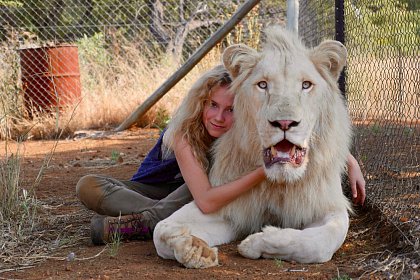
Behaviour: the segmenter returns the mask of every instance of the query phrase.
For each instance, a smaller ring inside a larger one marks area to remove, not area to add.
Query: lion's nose
[[[299,125],[300,122],[291,120],[278,120],[274,121],[269,121],[272,126],[277,127],[284,131],[286,131],[290,129],[291,127],[295,127]]]

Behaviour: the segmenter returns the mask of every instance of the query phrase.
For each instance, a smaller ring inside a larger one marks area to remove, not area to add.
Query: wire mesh
[[[90,93],[100,77],[91,71],[92,65],[108,70],[115,69],[118,62],[123,59],[129,64],[137,64],[131,55],[134,49],[145,58],[146,64],[141,66],[147,70],[148,65],[180,65],[228,19],[244,1],[215,0],[211,1],[107,0],[17,0],[0,2],[0,88],[3,100],[12,105],[9,114],[19,111],[19,103],[27,109],[47,111],[54,107],[62,107],[78,101],[79,97]],[[406,241],[418,252],[420,233],[420,189],[419,94],[420,74],[419,67],[420,25],[419,2],[411,0],[344,0],[345,40],[349,55],[346,77],[346,85],[349,109],[354,122],[354,154],[360,163],[367,180],[368,199],[382,211],[406,236]],[[307,45],[313,46],[326,38],[335,39],[335,0],[300,0],[299,33]],[[259,30],[270,22],[282,22],[285,14],[285,1],[271,1],[265,0],[224,40],[223,44],[242,42],[258,44]],[[129,91],[123,84],[128,82],[109,70],[112,74],[107,79],[116,81],[121,91]],[[85,76],[80,74],[79,67],[84,69]],[[133,76],[128,72],[121,75]]]
[[[307,46],[315,46],[319,44],[324,39],[335,39],[335,19],[334,8],[335,10],[334,0],[317,1],[305,0],[301,0],[299,4],[299,27],[298,31],[300,36]]]
[[[18,87],[23,93],[24,105],[28,111],[46,111],[56,107],[64,107],[78,102],[80,95],[89,94],[90,86],[98,77],[80,77],[77,62],[77,56],[82,67],[89,67],[93,62],[109,69],[115,69],[115,64],[123,60],[129,63],[135,63],[130,55],[135,49],[139,52],[148,65],[161,64],[169,64],[179,66],[219,28],[225,23],[244,1],[228,1],[216,0],[212,1],[110,0],[31,0],[0,1],[0,41],[2,50],[17,50],[19,65],[15,65],[23,71],[17,73],[3,73],[2,78],[17,81]],[[259,25],[281,18],[285,14],[281,4],[260,4],[248,17],[238,24],[243,29],[236,29],[225,39],[225,43],[235,43],[240,36],[243,41],[254,35],[250,25],[260,29]],[[8,95],[19,94],[15,92]]]
[[[420,98],[420,65],[419,61],[420,49],[420,6],[418,1],[393,0],[389,1],[375,0],[349,0],[344,2],[345,30],[345,43],[348,50],[348,63],[346,69],[346,93],[349,109],[354,125],[354,144],[353,151],[361,166],[367,182],[367,196],[371,203],[379,208],[386,218],[396,225],[405,238],[405,242],[418,254],[420,235],[420,122],[419,118]],[[335,38],[335,1],[316,1],[302,0],[300,4],[300,18],[299,31],[308,45],[314,45],[327,38],[331,39]]]
[[[419,31],[420,17],[420,5],[414,1],[359,1],[346,1],[345,13],[346,17],[346,41],[349,52],[349,59],[347,71],[347,83],[349,107],[355,124],[355,152],[362,163],[368,183],[369,198],[406,236],[406,241],[418,252],[420,236],[420,127],[419,112],[420,104],[419,75],[420,35]]]

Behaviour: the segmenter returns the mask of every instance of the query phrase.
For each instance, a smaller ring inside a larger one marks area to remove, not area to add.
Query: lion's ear
[[[249,69],[255,65],[257,61],[258,55],[257,51],[243,44],[237,44],[229,47],[225,49],[222,56],[222,60],[225,67],[229,72],[234,79],[239,75],[245,70]]]
[[[338,80],[341,72],[346,64],[347,55],[347,51],[344,45],[337,41],[330,40],[326,40],[319,45],[315,48],[313,50],[311,55],[311,59],[317,68],[319,67],[323,68],[327,68],[332,75],[335,80]]]

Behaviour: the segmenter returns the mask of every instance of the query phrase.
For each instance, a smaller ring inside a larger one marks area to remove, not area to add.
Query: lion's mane
[[[239,237],[258,231],[266,224],[286,228],[300,229],[316,220],[320,219],[333,210],[351,209],[348,201],[342,192],[341,186],[336,184],[344,171],[349,150],[351,131],[350,121],[344,99],[337,86],[334,66],[343,62],[326,48],[307,49],[295,36],[284,30],[272,28],[266,31],[265,44],[261,52],[246,50],[247,54],[241,57],[231,57],[225,54],[223,58],[226,66],[234,78],[232,89],[235,93],[235,123],[231,130],[219,139],[213,147],[213,166],[210,173],[210,180],[213,185],[220,185],[238,178],[263,164],[261,138],[265,136],[257,129],[261,121],[264,100],[259,99],[251,91],[252,86],[250,80],[257,71],[264,71],[264,61],[274,54],[285,59],[303,56],[313,65],[325,82],[321,98],[322,102],[318,102],[318,111],[309,142],[308,162],[304,173],[299,179],[285,178],[281,181],[268,179],[231,203],[219,212],[233,224]],[[292,66],[305,69],[308,64]],[[279,67],[279,71],[289,71],[287,67]],[[302,103],[304,111],[307,104]]]

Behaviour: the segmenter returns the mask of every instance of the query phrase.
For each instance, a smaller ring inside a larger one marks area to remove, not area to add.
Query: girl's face
[[[209,134],[213,137],[217,138],[221,136],[230,129],[233,123],[233,106],[234,96],[228,90],[226,86],[218,87],[214,88],[209,100],[207,100],[204,109],[203,113],[202,118],[203,123]]]

